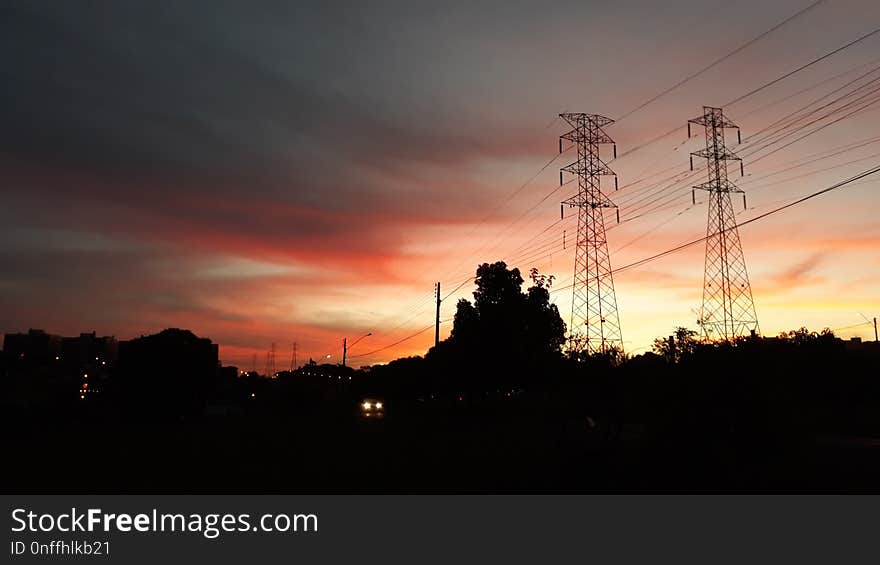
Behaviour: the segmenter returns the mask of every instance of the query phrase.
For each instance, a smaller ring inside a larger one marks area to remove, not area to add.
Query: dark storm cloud
[[[286,11],[287,35],[274,28],[280,46],[266,39],[258,43],[253,34],[271,18],[272,11],[237,9],[207,3],[197,10],[191,3],[165,10],[150,3],[14,3],[4,7],[2,43],[4,53],[0,149],[8,158],[86,173],[117,182],[133,177],[151,183],[151,195],[174,195],[183,190],[221,192],[249,197],[261,192],[278,200],[333,208],[400,203],[384,193],[381,181],[368,175],[398,175],[419,165],[463,164],[483,156],[521,154],[530,150],[524,133],[509,132],[503,143],[455,132],[438,105],[422,124],[405,121],[363,93],[342,88],[349,80],[333,76],[351,69],[334,67],[347,49],[373,45],[357,33],[352,45],[331,46],[341,35],[309,28],[309,24],[326,23],[332,15],[305,9]],[[129,198],[116,184],[111,195],[118,200]],[[340,17],[337,28],[353,28],[355,23]],[[387,85],[392,91],[400,77],[391,76]],[[428,195],[438,187],[420,187]]]
[[[0,163],[10,225],[61,228],[180,248],[164,252],[185,255],[189,250],[359,270],[362,280],[396,279],[388,269],[413,226],[426,222],[456,223],[483,216],[493,191],[468,176],[466,168],[482,159],[528,155],[546,146],[525,131],[508,130],[499,136],[451,119],[452,111],[434,98],[412,100],[413,81],[433,75],[431,59],[423,66],[400,60],[383,68],[375,60],[408,50],[407,41],[433,52],[449,46],[391,31],[396,24],[383,22],[382,15],[349,8],[276,4],[256,8],[220,3],[58,3],[21,2],[5,4],[1,9],[4,89],[0,93]],[[424,15],[402,9],[397,16],[424,22]],[[146,265],[136,288],[152,276]],[[469,195],[465,198],[448,198],[450,190]]]
[[[137,333],[147,328],[158,328],[182,318],[198,320],[200,324],[247,322],[253,317],[209,306],[219,296],[231,301],[253,299],[256,281],[265,285],[269,280],[294,290],[327,282],[310,280],[317,277],[286,273],[282,275],[251,277],[211,277],[211,263],[193,253],[172,253],[167,249],[115,245],[110,242],[83,238],[80,234],[60,232],[53,234],[43,234],[41,242],[29,240],[30,236],[13,233],[0,245],[0,262],[4,267],[0,274],[0,307],[5,322],[22,328],[36,322],[58,328],[68,327],[75,332],[79,321],[84,320],[107,327],[122,327]]]

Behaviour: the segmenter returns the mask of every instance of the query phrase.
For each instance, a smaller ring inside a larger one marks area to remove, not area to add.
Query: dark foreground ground
[[[551,358],[529,365],[481,357],[450,361],[410,358],[362,371],[332,365],[312,366],[271,379],[233,376],[222,380],[165,360],[150,371],[120,368],[100,384],[101,394],[81,392],[79,381],[43,379],[24,371],[8,373],[0,395],[0,440],[4,449],[0,486],[5,491],[140,493],[458,492],[759,491],[880,491],[880,345],[844,343],[830,334],[797,333],[787,338],[750,338],[734,344],[701,345],[675,353],[678,358],[644,355],[617,363],[593,357],[582,360]],[[384,418],[364,417],[360,406],[366,397],[384,401]]]
[[[281,400],[254,401],[241,412],[170,420],[82,408],[59,414],[5,412],[2,425],[5,460],[1,471],[4,491],[149,493],[248,492],[528,492],[754,490],[765,491],[874,491],[880,484],[880,440],[851,434],[803,432],[780,438],[767,433],[689,424],[657,433],[649,423],[592,415],[561,414],[560,405],[535,394],[515,391],[477,402],[447,398],[423,399],[404,406],[389,404],[384,420],[361,418],[356,401],[281,407]]]

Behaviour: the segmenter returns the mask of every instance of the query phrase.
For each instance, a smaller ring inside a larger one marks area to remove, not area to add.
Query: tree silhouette
[[[549,289],[554,277],[540,274],[535,268],[531,273],[533,284],[524,294],[521,290],[523,279],[518,268],[509,269],[505,262],[480,264],[476,272],[474,302],[463,299],[458,302],[452,332],[447,344],[442,348],[482,377],[505,382],[527,380],[537,367],[545,366],[548,361],[559,357],[566,329],[556,306],[550,303]]]
[[[673,335],[668,338],[655,338],[652,349],[656,353],[662,356],[671,362],[678,362],[684,357],[693,354],[699,345],[698,333],[685,327],[678,326],[674,331]]]
[[[555,277],[540,274],[537,268],[533,268],[529,273],[534,285],[527,289],[526,328],[529,341],[542,349],[546,354],[558,354],[565,342],[566,325],[561,318],[556,305],[550,303],[550,296],[549,292]]]

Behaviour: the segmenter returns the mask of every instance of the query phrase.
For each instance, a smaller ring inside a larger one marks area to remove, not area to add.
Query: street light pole
[[[345,367],[346,365],[348,345],[347,344],[347,338],[343,338],[343,347],[342,366]],[[370,332],[355,340],[352,344],[352,347],[358,343],[358,342],[366,337],[370,336],[373,334]]]

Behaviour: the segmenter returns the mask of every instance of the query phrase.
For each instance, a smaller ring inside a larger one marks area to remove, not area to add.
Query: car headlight
[[[363,410],[368,411],[372,408],[372,404],[369,402],[364,402],[362,405]]]
[[[382,409],[383,407],[383,403],[381,402],[376,402],[375,407],[377,409]]]

